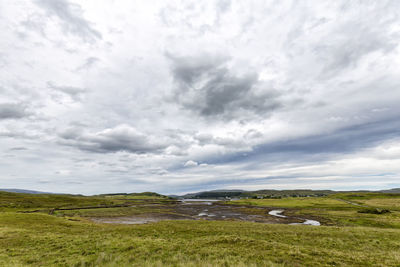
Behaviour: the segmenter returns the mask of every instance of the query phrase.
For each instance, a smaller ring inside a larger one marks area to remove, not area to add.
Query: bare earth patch
[[[272,210],[264,207],[254,207],[244,206],[228,205],[216,202],[203,202],[197,201],[195,202],[182,202],[170,205],[168,205],[168,212],[161,212],[153,213],[151,212],[135,215],[116,217],[101,217],[91,218],[91,220],[97,223],[126,224],[141,224],[152,223],[164,220],[204,220],[221,221],[225,220],[244,221],[273,224],[278,223],[285,224],[298,223],[302,223],[304,219],[289,217],[279,217],[268,214]],[[159,204],[156,208],[160,209]],[[146,205],[147,209],[150,205]]]

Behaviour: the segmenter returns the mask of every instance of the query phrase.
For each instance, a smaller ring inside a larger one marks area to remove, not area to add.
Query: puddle
[[[180,200],[179,200],[182,204],[187,205],[193,205],[200,204],[211,205],[216,202],[220,201],[221,200],[211,199],[182,199]]]
[[[319,222],[315,220],[306,220],[302,223],[292,223],[289,225],[308,225],[319,226],[321,225],[320,222]]]
[[[91,220],[98,223],[117,224],[144,224],[152,222],[157,222],[161,220],[162,219],[150,218],[142,218],[126,217],[123,217],[119,218],[95,218]]]
[[[283,215],[280,214],[283,213],[284,210],[272,210],[267,214],[274,216],[282,218],[287,218],[287,216]]]

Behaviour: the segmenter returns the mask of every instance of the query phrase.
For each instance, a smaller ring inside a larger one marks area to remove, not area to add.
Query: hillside
[[[189,198],[202,199],[209,198],[213,199],[224,198],[270,198],[293,197],[321,196],[324,196],[336,193],[335,191],[329,190],[312,190],[308,189],[286,190],[276,190],[268,189],[252,191],[238,190],[222,190],[216,190],[199,192],[195,193],[186,194],[178,197],[183,198]]]

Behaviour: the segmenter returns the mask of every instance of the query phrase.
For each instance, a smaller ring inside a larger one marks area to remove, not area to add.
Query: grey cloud
[[[46,25],[44,20],[43,22],[43,17],[38,14],[33,14],[29,16],[28,17],[28,18],[20,23],[25,29],[38,33],[43,37],[45,37],[46,36],[45,31],[45,27]]]
[[[0,130],[0,137],[5,137],[17,139],[37,139],[41,136],[39,134],[35,133],[29,133],[25,131],[14,130],[10,130],[8,129],[6,130]]]
[[[77,71],[90,69],[93,66],[98,62],[100,61],[100,59],[96,57],[88,57],[85,61],[85,63],[80,66],[75,70]]]
[[[85,184],[83,182],[77,181],[66,181],[63,183],[68,184],[78,184],[76,185]]]
[[[87,42],[93,42],[99,39],[102,39],[102,35],[90,25],[92,24],[84,18],[82,9],[79,5],[71,3],[66,0],[35,0],[36,4],[40,7],[46,10],[48,15],[57,17],[60,20],[63,31],[69,34],[73,34],[79,37],[83,40]]]
[[[15,147],[8,149],[11,151],[21,151],[28,150],[28,148],[22,147]]]
[[[190,110],[204,117],[217,117],[227,119],[240,118],[243,114],[247,114],[267,116],[273,111],[279,108],[281,105],[277,99],[278,93],[270,88],[259,88],[263,86],[259,82],[257,73],[251,72],[241,75],[235,75],[226,66],[227,58],[221,57],[206,56],[196,57],[177,57],[167,54],[172,63],[172,71],[177,87],[174,96],[175,100],[186,109]]]
[[[82,88],[70,86],[58,86],[53,83],[49,81],[47,84],[48,87],[53,89],[59,92],[61,92],[70,96],[71,98],[72,99],[76,101],[81,101],[83,97],[86,90]]]
[[[0,52],[0,68],[2,68],[6,66],[7,64],[7,62],[5,54],[4,54]]]
[[[305,162],[310,160],[314,162],[324,161],[333,156],[358,151],[378,145],[382,142],[400,137],[400,121],[397,117],[384,120],[366,123],[342,128],[330,133],[323,134],[319,134],[312,136],[301,137],[290,140],[274,142],[255,146],[251,152],[245,154],[239,153],[227,156],[223,158],[212,158],[209,162],[214,163],[237,162],[243,161],[252,162],[256,165],[260,162],[278,162],[301,161]]]
[[[209,143],[214,143],[214,139],[213,135],[205,133],[199,133],[195,135],[194,138],[198,141],[200,145],[211,144]]]
[[[362,1],[346,6],[339,7],[336,2],[332,2],[332,8],[338,12],[328,19],[324,18],[315,19],[311,27],[307,26],[311,21],[312,16],[308,19],[299,19],[296,23],[297,26],[287,36],[287,41],[285,47],[291,61],[295,62],[301,60],[301,66],[310,63],[313,71],[320,80],[328,79],[341,73],[346,72],[358,65],[363,58],[373,53],[387,54],[394,50],[398,45],[398,31],[393,31],[393,26],[398,24],[399,17],[398,10],[400,6],[398,1],[391,1],[392,7],[388,9],[388,5],[385,1],[375,2],[372,9],[371,3],[362,2]],[[320,38],[313,39],[314,34]],[[315,12],[311,8],[310,12]]]
[[[321,75],[324,77],[328,75],[336,74],[337,72],[346,70],[346,68],[355,66],[364,56],[376,51],[380,51],[384,53],[388,53],[398,46],[398,42],[379,27],[380,28],[371,27],[367,27],[363,24],[354,22],[345,25],[337,30],[339,31],[335,35],[343,37],[337,40],[331,41],[327,41],[315,47],[314,51],[317,56],[322,62],[326,62]]]
[[[3,103],[5,104],[0,104],[0,120],[7,119],[18,119],[26,117],[30,115],[30,114],[26,109],[26,108],[23,104],[7,103]]]
[[[218,14],[221,13],[223,13],[227,11],[231,6],[231,2],[228,0],[219,0],[218,2],[217,0],[216,7],[217,11],[218,9]]]
[[[75,129],[71,129],[60,134],[61,139],[60,143],[64,145],[74,146],[82,150],[93,152],[102,153],[124,151],[136,154],[143,154],[160,152],[169,146],[169,143],[164,140],[160,140],[147,135],[128,125],[121,125],[114,128],[108,129],[92,134],[86,134]]]

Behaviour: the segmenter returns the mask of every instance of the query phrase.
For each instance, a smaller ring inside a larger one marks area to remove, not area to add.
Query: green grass
[[[335,206],[336,207],[341,207],[345,208],[349,206],[341,201],[325,197],[288,197],[290,198],[274,199],[245,199],[229,202],[232,204],[246,205],[265,206],[271,207],[292,208],[322,208]]]
[[[400,211],[400,194],[393,194],[371,193],[366,193],[362,194],[356,193],[343,193],[341,194],[332,195],[331,197],[334,197],[363,205],[374,207],[382,209],[386,209],[388,208],[395,211]]]
[[[273,208],[285,208],[286,214],[318,219],[327,226],[316,227],[312,226],[252,223],[235,221],[164,221],[143,225],[96,224],[89,220],[92,217],[114,217],[140,215],[145,213],[172,212],[168,205],[174,201],[159,196],[139,198],[131,195],[97,196],[92,197],[61,195],[33,195],[9,193],[0,193],[0,266],[396,266],[400,266],[400,213],[397,209],[400,198],[388,195],[340,194],[322,197],[268,199],[257,200],[253,199],[236,201],[230,204],[250,206],[245,209],[251,213],[266,212],[251,206],[265,206]],[[362,207],[347,203],[343,200],[354,202],[372,207],[385,206],[391,213],[379,214],[357,213]],[[63,210],[55,210],[52,216],[45,211],[57,208],[77,208],[90,206],[102,208]],[[121,204],[128,206],[106,208],[102,206]],[[22,211],[39,209],[42,212],[20,213]]]
[[[158,199],[163,200],[161,199],[166,199],[166,197],[151,196],[141,195],[106,195],[108,196],[103,196],[107,199],[114,199],[131,200],[145,200],[152,199],[150,200]]]
[[[130,226],[116,225],[104,225],[75,221],[43,214],[29,214],[1,213],[0,218],[0,265],[5,266],[31,265],[38,266],[152,266],[160,265],[171,266],[341,266],[397,266],[400,261],[400,230],[358,227],[347,228],[333,227],[312,227],[234,222],[178,221],[165,221],[154,224]]]
[[[28,209],[45,208],[60,208],[77,207],[94,206],[109,205],[116,204],[118,201],[109,200],[103,197],[90,197],[71,195],[63,195],[41,194],[25,194],[5,192],[0,192],[0,210],[15,209],[20,209],[24,210]]]
[[[322,197],[294,197],[278,199],[245,199],[233,201],[229,204],[241,205],[260,206],[275,208],[282,208],[287,209],[286,214],[291,215],[316,218],[326,225],[347,226],[369,226],[385,228],[395,228],[400,229],[400,194],[369,193],[340,193]],[[365,205],[372,208],[385,209],[389,209],[391,213],[379,214],[359,213],[367,208],[359,206],[353,204]]]
[[[172,209],[143,206],[135,206],[131,207],[127,207],[107,208],[85,209],[71,210],[62,210],[54,212],[55,215],[60,216],[70,216],[91,217],[120,217],[136,215],[148,213],[161,213],[159,212],[168,213],[172,213]]]

